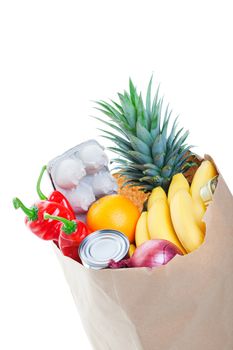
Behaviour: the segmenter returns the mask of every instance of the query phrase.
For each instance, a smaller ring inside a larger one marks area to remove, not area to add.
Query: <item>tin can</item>
[[[79,255],[82,262],[85,267],[98,270],[99,269],[103,269],[107,267],[110,260],[112,259],[117,262],[123,259],[127,255],[129,248],[130,244],[128,238],[122,233],[120,231],[107,229],[96,231],[87,236],[82,242],[79,247]]]
[[[213,200],[213,195],[217,186],[218,178],[218,176],[215,176],[215,177],[208,181],[207,184],[200,189],[200,195],[202,199],[206,206]]]

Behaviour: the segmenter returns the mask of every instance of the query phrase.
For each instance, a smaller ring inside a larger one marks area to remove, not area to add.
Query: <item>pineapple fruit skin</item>
[[[129,185],[127,185],[123,187],[124,183],[127,181],[125,177],[124,176],[120,177],[119,174],[113,174],[113,176],[116,180],[118,185],[118,193],[124,196],[125,196],[133,202],[138,208],[141,213],[146,202],[149,196],[149,193],[147,193],[147,194],[142,191],[141,191],[139,187],[129,187]]]

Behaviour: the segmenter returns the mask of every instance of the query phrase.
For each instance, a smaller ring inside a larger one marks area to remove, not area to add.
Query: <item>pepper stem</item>
[[[17,197],[13,199],[13,205],[15,209],[21,208],[26,215],[29,221],[35,221],[38,217],[38,208],[36,206],[30,207],[32,208],[27,208],[22,202],[19,198],[17,198]]]
[[[63,224],[62,228],[61,228],[63,232],[65,232],[67,234],[71,234],[76,231],[77,227],[77,222],[73,220],[72,221],[62,217],[50,215],[46,213],[44,213],[44,218],[45,220],[50,219],[56,220],[62,222]]]
[[[44,173],[47,168],[46,164],[45,166],[42,167],[39,177],[38,177],[36,189],[40,199],[42,200],[46,200],[48,199],[42,192],[40,187],[41,185],[41,181]]]

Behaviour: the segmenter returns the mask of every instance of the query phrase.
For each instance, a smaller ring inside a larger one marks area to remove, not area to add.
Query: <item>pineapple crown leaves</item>
[[[139,186],[145,192],[151,191],[155,186],[162,186],[166,191],[173,175],[179,172],[185,172],[193,163],[188,161],[191,155],[190,149],[193,147],[185,144],[189,134],[188,130],[184,132],[182,128],[177,131],[177,116],[171,125],[171,118],[172,112],[168,104],[163,113],[163,98],[160,98],[159,93],[160,86],[159,85],[153,98],[152,95],[152,89],[153,75],[148,85],[145,102],[143,101],[142,94],[137,92],[137,90],[131,79],[129,79],[129,92],[118,93],[119,103],[110,99],[110,102],[100,101],[96,101],[96,109],[107,116],[108,120],[101,117],[94,117],[106,125],[108,129],[98,129],[103,132],[103,136],[112,142],[114,146],[108,148],[112,151],[118,154],[119,158],[113,159],[119,174],[126,177],[125,184]]]

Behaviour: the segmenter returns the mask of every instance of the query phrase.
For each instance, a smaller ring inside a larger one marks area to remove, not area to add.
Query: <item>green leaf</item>
[[[152,146],[153,140],[153,139],[150,133],[145,127],[140,124],[140,122],[137,122],[136,127],[136,134],[138,138],[142,141],[143,141],[150,147]]]
[[[174,148],[176,149],[172,149],[166,154],[165,161],[166,164],[170,162],[170,159],[176,158],[174,159],[177,160],[182,157],[184,156],[185,152],[186,151],[180,151],[182,150],[178,149]]]
[[[179,138],[181,139],[177,139],[179,140],[175,143],[174,148],[180,148],[183,143],[184,143],[187,138],[189,134],[189,131],[187,131]]]
[[[176,134],[173,140],[171,147],[174,148],[176,148],[174,146],[179,138],[181,133],[182,133],[182,132],[184,128],[181,128]]]
[[[144,164],[138,164],[134,163],[133,166],[134,168],[142,171],[145,169]]]
[[[157,171],[158,172],[162,171],[161,170],[161,168],[154,164],[150,163],[146,163],[145,165],[144,163],[144,168],[147,169],[153,169]]]
[[[130,96],[126,90],[124,90],[124,97],[127,102],[132,103]]]
[[[166,164],[171,161],[169,160],[175,158],[176,161],[179,161],[185,154],[186,153],[187,153],[192,146],[188,146],[190,147],[182,148],[176,148],[172,149],[166,154],[165,161]]]
[[[167,140],[167,148],[170,149],[171,149],[173,141],[174,141],[175,135],[176,130],[177,126],[178,117],[176,117],[174,122],[169,136]]]
[[[103,113],[108,116],[111,120],[117,123],[119,123],[119,121],[117,117],[110,112],[106,110],[96,107],[95,108],[95,109]]]
[[[121,142],[119,143],[124,144],[127,148],[132,150],[132,147],[130,143],[127,139],[123,138],[118,135],[111,133],[110,131],[98,128],[98,130],[99,130],[110,136],[118,142]]]
[[[167,131],[169,123],[169,122],[171,115],[172,111],[169,112],[169,104],[166,109],[164,118],[163,125],[161,133],[162,133],[164,139],[167,139]]]
[[[136,89],[136,88],[133,83],[131,79],[129,79],[129,87],[131,100],[135,108],[137,106],[139,97],[138,96]]]
[[[96,103],[100,106],[104,108],[106,111],[111,113],[113,117],[114,115],[116,119],[120,121],[126,121],[126,120],[123,114],[122,114],[115,108],[108,103],[104,101],[97,101]]]
[[[159,167],[162,168],[163,164],[164,166],[164,162],[165,154],[163,153],[156,153],[158,154],[154,154],[153,159],[154,159],[154,163]]]
[[[130,153],[123,150],[119,148],[115,147],[108,147],[106,148],[113,152],[120,155],[126,159],[131,160],[129,161],[135,162],[135,157],[131,156]]]
[[[178,164],[186,155],[187,151],[185,150],[184,150],[180,152],[177,151],[177,153],[175,157],[175,160],[173,165]],[[190,155],[187,156],[190,157]]]
[[[128,188],[136,187],[140,187],[142,186],[140,182],[139,184],[138,182],[131,179],[127,180],[129,181],[124,182],[123,186],[121,187],[124,188],[126,186],[130,187]]]
[[[142,174],[138,172],[138,173],[127,171],[121,171],[123,170],[119,171],[120,174],[125,176],[130,177],[131,175],[132,179],[140,179],[142,176]]]
[[[115,101],[111,100],[111,102],[116,106],[114,107],[118,108],[120,113],[123,114],[123,110],[122,106],[121,106],[117,103]]]
[[[157,104],[157,105],[152,108],[151,121],[151,131],[152,137],[154,137],[155,138],[160,132],[161,114],[161,111],[162,107],[163,99],[160,99]]]
[[[155,95],[153,100],[152,109],[152,114],[153,112],[153,111],[157,110],[157,108],[159,100],[159,94],[160,86],[159,84]]]
[[[113,158],[110,160],[110,164],[118,164],[120,165],[120,169],[122,169],[124,167],[128,167],[129,164],[135,164],[130,162],[132,161],[130,161],[124,158]],[[114,167],[114,169],[116,168],[117,170],[117,167]]]
[[[158,175],[159,176],[155,176],[154,179],[155,182],[161,184],[163,180],[163,177]]]
[[[139,152],[148,156],[151,156],[151,150],[149,146],[144,142],[142,141],[138,138],[132,135],[129,135],[129,137],[132,147],[135,151]]]
[[[113,162],[121,164],[121,169],[132,169],[136,171],[140,170],[142,172],[144,169],[144,165],[137,164],[134,162],[135,163],[125,160],[127,159],[120,159],[120,161],[117,159],[112,159]]]
[[[166,141],[160,133],[156,138],[153,144],[152,149],[152,154],[153,158],[156,154],[163,154],[161,153],[165,154],[166,150]]]
[[[145,176],[141,178],[140,181],[141,182],[146,182],[150,184],[155,184],[156,181],[154,177],[149,176]]]
[[[123,95],[119,93],[118,95],[121,102],[122,107],[124,112],[124,116],[128,123],[131,129],[135,129],[136,125],[136,111],[134,106],[128,98],[127,95]]]
[[[187,163],[187,161],[190,157],[190,155],[188,155],[184,157],[180,160],[174,164],[173,169],[178,169],[178,170],[182,169],[183,165]]]
[[[161,171],[161,173],[162,177],[163,177],[167,178],[171,176],[172,172],[172,166],[168,165],[167,165],[163,167]]]
[[[157,127],[160,122],[160,116],[158,115],[158,111],[156,110],[157,111],[152,111],[151,117],[151,121],[150,132],[153,138],[155,138],[157,136],[156,131],[158,129]]]
[[[196,166],[198,166],[198,164],[194,162],[188,162],[185,164],[186,165],[182,167],[182,173],[184,173],[190,168]]]
[[[122,123],[124,122],[120,123],[119,122],[120,127],[125,130],[127,131],[129,137],[129,134],[133,134],[134,136],[135,132],[131,127],[130,127],[128,123]]]
[[[140,187],[139,190],[145,193],[150,192],[152,191],[155,186],[156,185],[146,183],[146,182],[141,183],[136,181],[129,180],[125,185],[126,186],[130,187],[128,188],[135,187]]]
[[[173,159],[174,155],[176,158],[177,154],[177,149],[171,149],[166,152],[165,161],[166,164],[171,160],[169,159]]]
[[[164,162],[164,164],[166,164],[168,166],[172,166],[173,167],[177,159],[177,157],[175,154],[174,156],[169,159],[169,160]]]
[[[129,151],[128,155],[129,154],[132,158],[133,156],[136,162],[137,161],[142,164],[150,162],[152,162],[152,158],[144,154],[139,153],[141,152],[133,151]]]
[[[151,90],[153,78],[153,74],[150,79],[149,84],[147,90],[146,103],[146,107],[147,113],[150,119],[151,115]]]
[[[132,148],[127,146],[126,144],[120,141],[119,141],[112,137],[105,135],[99,135],[102,137],[111,141],[117,145],[119,147],[126,151],[132,150]]]
[[[143,174],[149,176],[153,176],[160,175],[160,171],[158,171],[154,169],[147,169],[143,171]]]
[[[137,115],[137,120],[141,125],[147,129],[148,129],[149,124],[148,121],[148,117],[146,112],[144,106],[141,94],[140,94],[137,106],[137,111],[136,109]]]
[[[111,128],[115,130],[120,134],[128,139],[128,135],[127,133],[123,131],[124,130],[120,128],[114,124],[113,124],[102,119],[98,117],[93,116],[94,119],[95,117],[95,119],[100,121]]]

